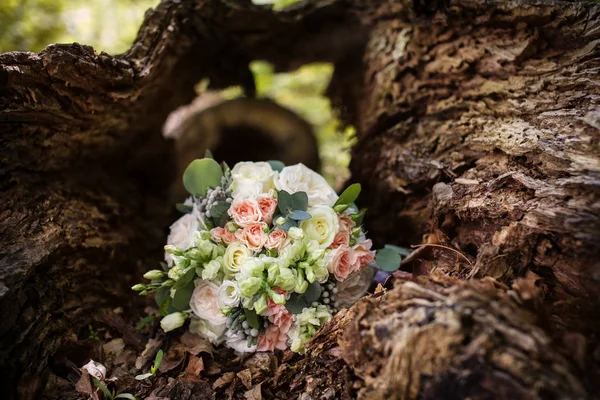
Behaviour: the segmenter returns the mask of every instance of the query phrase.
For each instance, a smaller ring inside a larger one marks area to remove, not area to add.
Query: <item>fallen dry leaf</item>
[[[116,338],[107,343],[104,344],[103,347],[105,354],[118,356],[124,349],[125,348],[125,344],[122,338]]]
[[[183,361],[185,359],[188,348],[187,346],[180,343],[176,343],[170,347],[164,356],[162,361],[159,367],[159,372],[165,373],[170,371],[180,365]]]
[[[185,370],[183,380],[191,382],[197,382],[201,381],[200,376],[201,372],[204,371],[204,363],[202,357],[191,356],[187,366]]]
[[[245,392],[244,396],[246,400],[262,400],[261,385],[260,383],[253,388],[252,389]]]
[[[232,383],[234,378],[235,378],[235,373],[233,372],[228,372],[224,374],[214,382],[212,386],[213,390],[217,390],[226,386]]]
[[[135,365],[138,370],[141,370],[150,360],[154,360],[155,355],[158,350],[162,344],[162,341],[155,339],[151,338],[147,343],[144,350],[141,355],[137,359]]]
[[[247,389],[251,389],[252,387],[252,375],[250,370],[248,368],[237,373],[237,375],[240,379],[241,381]]]
[[[90,376],[87,371],[83,370],[80,378],[75,387],[76,391],[81,394],[89,396],[94,400],[99,400],[99,397],[95,390],[94,386],[92,384]]]
[[[200,337],[189,332],[185,332],[180,339],[181,343],[187,347],[187,351],[191,354],[195,356],[202,352],[210,354],[212,357],[213,353],[213,348],[211,344],[205,340]]]

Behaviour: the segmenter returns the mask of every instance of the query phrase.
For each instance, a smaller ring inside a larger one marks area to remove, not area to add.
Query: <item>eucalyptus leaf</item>
[[[182,276],[177,280],[173,286],[173,288],[177,290],[180,289],[188,284],[194,278],[195,274],[195,267],[188,267],[184,272],[183,276]]]
[[[304,308],[308,307],[308,303],[301,297],[295,293],[290,296],[290,298],[286,301],[285,306],[288,311],[293,314],[300,314]]]
[[[290,218],[287,218],[285,224],[281,226],[278,226],[279,228],[287,231],[289,228],[294,227],[298,227],[298,222]]]
[[[339,196],[338,200],[334,204],[334,208],[338,205],[343,205],[348,206],[353,203],[354,203],[360,193],[361,189],[361,184],[355,183],[346,188],[343,193]]]
[[[267,161],[271,167],[274,171],[281,172],[285,166],[286,165],[282,162],[277,160],[270,160],[268,161]]]
[[[294,210],[287,216],[290,218],[297,221],[307,220],[311,218],[312,216],[308,212],[299,210]]]
[[[292,194],[292,199],[291,210],[295,210],[306,211],[308,207],[308,196],[306,192],[294,192],[296,193]]]
[[[319,283],[315,282],[316,283],[309,284],[307,290],[303,293],[301,297],[308,303],[311,303],[316,301],[320,298],[322,291],[322,287]]]
[[[411,253],[411,251],[405,248],[389,244],[385,244],[384,248],[388,248],[394,250],[402,256],[406,257],[407,256]]]
[[[260,327],[260,322],[258,316],[254,310],[250,310],[244,309],[244,313],[246,317],[246,320],[251,328],[259,329]]]
[[[285,216],[290,212],[291,212],[293,208],[292,199],[292,195],[286,191],[282,190],[278,192],[278,210],[279,208],[281,214]]]
[[[187,285],[181,288],[176,290],[175,294],[172,300],[172,307],[177,311],[184,311],[190,309],[189,303],[195,286],[193,281],[190,281]]]
[[[393,272],[397,270],[400,266],[401,258],[397,251],[389,248],[385,248],[377,251],[375,261],[378,266],[382,269],[389,272]]]
[[[221,167],[215,160],[206,158],[202,159],[198,159],[191,162],[183,174],[183,180],[184,186],[189,193],[195,196],[205,196],[209,188],[215,188],[221,184],[221,179],[223,175]]]
[[[219,201],[213,205],[210,210],[210,214],[212,218],[220,218],[227,215],[228,209],[229,211],[230,204],[225,201]]]

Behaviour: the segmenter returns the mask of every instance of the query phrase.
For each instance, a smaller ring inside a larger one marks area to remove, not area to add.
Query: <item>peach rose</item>
[[[370,250],[372,246],[372,240],[366,240],[354,246],[353,245],[351,257],[352,271],[358,271],[365,267],[368,264],[374,261],[374,253]]]
[[[340,230],[342,231],[346,231],[350,233],[353,227],[354,228],[355,227],[355,223],[351,218],[351,217],[345,214],[340,214],[339,217],[339,222]]]
[[[273,217],[273,215],[277,207],[277,200],[271,197],[262,196],[258,198],[257,202],[261,211],[263,221],[268,224],[271,224]]]
[[[260,208],[256,200],[249,198],[247,199],[238,199],[234,200],[231,206],[228,211],[229,216],[233,218],[234,222],[239,226],[243,228],[247,226],[248,224],[256,222],[260,222],[262,215]]]
[[[338,281],[344,281],[353,270],[352,257],[352,250],[348,246],[342,245],[336,249],[332,250],[329,255],[328,262],[328,271],[333,274]]]
[[[217,243],[222,242],[228,245],[238,240],[235,232],[230,232],[226,229],[221,227],[216,227],[218,228],[214,228],[210,231],[212,239]]]
[[[249,223],[239,234],[239,239],[251,250],[256,251],[260,250],[265,244],[268,237],[264,230],[268,227],[266,224],[262,222]]]
[[[284,229],[277,228],[270,233],[264,245],[268,249],[275,249],[279,251],[288,244],[289,244],[290,240],[288,238],[287,233]]]
[[[258,340],[257,351],[274,351],[276,348],[284,351],[287,347],[287,333],[285,333],[278,327],[274,325],[269,325],[263,335],[259,336]]]
[[[354,221],[346,214],[341,214],[338,216],[339,226],[339,230],[329,248],[335,249],[343,245],[349,246],[352,229],[355,225]]]

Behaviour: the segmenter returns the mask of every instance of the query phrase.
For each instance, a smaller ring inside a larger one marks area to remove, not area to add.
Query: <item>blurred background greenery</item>
[[[157,5],[160,0],[0,0],[0,53],[11,51],[39,51],[49,44],[75,42],[90,45],[97,51],[104,51],[112,55],[123,53],[130,47],[143,20],[145,11]],[[333,73],[333,67],[329,64],[319,64],[307,65],[291,73],[274,74],[273,69],[268,63],[256,61],[250,65],[255,77],[258,96],[269,97],[297,112],[314,125],[322,163],[322,173],[336,189],[340,189],[344,182],[349,176],[348,165],[350,160],[349,149],[354,139],[353,128],[342,126],[324,93]],[[275,10],[283,9],[299,0],[252,0],[256,4],[272,4]],[[240,88],[229,88],[226,92],[231,98],[240,94]]]

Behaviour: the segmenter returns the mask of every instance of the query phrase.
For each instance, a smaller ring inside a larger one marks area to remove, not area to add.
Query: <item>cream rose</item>
[[[230,307],[236,307],[240,304],[241,298],[241,294],[237,283],[233,281],[229,280],[225,280],[219,288],[218,293],[218,300],[221,307],[229,306]]]
[[[198,230],[200,225],[199,214],[195,206],[192,212],[184,215],[176,221],[170,226],[170,232],[167,239],[167,245],[171,245],[183,250],[187,250],[194,245],[194,235]],[[169,266],[172,266],[174,262],[174,255],[165,252],[165,260]]]
[[[268,237],[264,230],[268,226],[262,222],[256,223],[251,223],[246,226],[241,232],[239,239],[251,250],[255,251],[259,251],[264,245]]]
[[[229,188],[233,191],[233,196],[237,198],[245,198],[259,195],[267,192],[273,188],[273,179],[276,173],[267,162],[238,162],[231,171],[232,175],[232,184]]]
[[[335,237],[339,230],[338,216],[330,206],[318,205],[308,209],[308,212],[311,216],[311,218],[303,221],[300,226],[304,232],[308,241],[314,240],[319,244],[320,248],[328,248],[333,242]]]
[[[199,336],[207,340],[211,343],[217,345],[224,341],[224,335],[226,328],[226,324],[217,325],[213,325],[204,320],[195,318],[190,321],[189,331],[194,334]]]
[[[191,297],[189,305],[193,312],[197,317],[205,320],[214,326],[225,324],[227,318],[221,313],[217,295],[219,286],[211,282],[198,279],[194,281],[195,287]]]
[[[286,167],[275,177],[274,182],[275,187],[279,190],[284,190],[290,193],[301,192],[307,192],[308,198],[309,206],[324,205],[333,206],[338,197],[335,192],[323,177],[300,163],[295,165]]]
[[[243,228],[247,226],[248,224],[256,222],[260,222],[262,215],[260,208],[256,200],[250,198],[246,199],[242,199],[238,198],[233,201],[228,211],[229,216],[234,220],[237,225]]]
[[[227,274],[232,275],[238,273],[242,264],[252,255],[252,251],[248,247],[242,243],[238,242],[233,243],[226,248],[225,253],[223,257],[223,265],[225,270]]]

